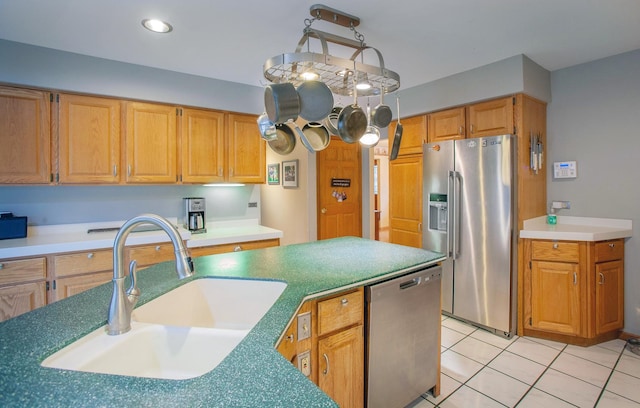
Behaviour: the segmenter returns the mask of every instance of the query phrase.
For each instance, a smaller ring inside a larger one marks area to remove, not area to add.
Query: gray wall
[[[637,127],[640,116],[640,50],[627,53],[556,71],[551,73],[552,102],[548,106],[548,200],[571,200],[571,210],[560,210],[560,215],[631,219],[634,225],[633,237],[627,240],[625,247],[625,331],[640,336],[640,189],[635,165],[640,161],[640,132]],[[573,180],[552,180],[552,162],[577,160],[578,177]]]

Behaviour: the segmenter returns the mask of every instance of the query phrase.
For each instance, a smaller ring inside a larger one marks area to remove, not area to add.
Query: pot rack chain
[[[366,91],[358,91],[358,96],[369,96],[396,91],[400,85],[400,78],[398,74],[385,68],[382,54],[376,49],[365,44],[364,35],[354,28],[360,23],[359,18],[322,5],[313,5],[311,9],[311,17],[304,20],[305,27],[296,52],[277,55],[267,60],[263,68],[265,78],[274,83],[290,82],[297,86],[304,81],[299,74],[305,70],[312,70],[320,76],[319,80],[327,84],[333,93],[340,95],[353,96],[353,86],[347,82],[347,77],[359,78],[366,75],[373,88]],[[331,34],[312,29],[311,25],[318,20],[328,21],[349,28],[354,34],[356,41]],[[327,41],[356,49],[355,53],[349,59],[332,56],[327,51]],[[370,48],[374,50],[380,59],[378,66],[358,62],[354,59],[365,50]],[[318,38],[321,42],[323,50],[322,54],[309,52],[310,37]],[[307,52],[301,52],[301,47],[307,41]],[[323,17],[327,12],[332,19]]]

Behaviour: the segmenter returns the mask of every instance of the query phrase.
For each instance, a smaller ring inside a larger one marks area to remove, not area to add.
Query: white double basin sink
[[[286,287],[285,283],[276,281],[213,278],[202,278],[187,283],[135,309],[132,315],[131,330],[124,334],[112,336],[106,334],[104,326],[92,332],[48,357],[41,364],[45,367],[99,373],[178,380],[197,377],[214,369],[242,340],[274,304]]]

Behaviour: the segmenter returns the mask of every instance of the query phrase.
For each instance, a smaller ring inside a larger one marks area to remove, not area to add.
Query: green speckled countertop
[[[196,275],[192,278],[215,277],[280,280],[286,282],[288,286],[273,307],[229,356],[211,372],[193,379],[183,380],[166,380],[79,372],[40,367],[40,363],[48,356],[79,338],[106,324],[106,316],[111,293],[111,284],[106,284],[1,323],[0,328],[0,406],[37,407],[123,406],[254,407],[336,407],[335,403],[277,352],[275,344],[304,299],[348,287],[358,286],[408,272],[444,259],[441,254],[408,247],[351,237],[195,258]],[[166,262],[139,272],[139,286],[142,292],[139,305],[189,281],[176,279],[173,262]]]

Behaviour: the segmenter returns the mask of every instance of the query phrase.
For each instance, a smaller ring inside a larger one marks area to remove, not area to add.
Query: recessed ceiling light
[[[168,23],[161,20],[155,19],[145,19],[140,23],[147,29],[154,32],[161,33],[167,33],[172,31],[173,27]]]

